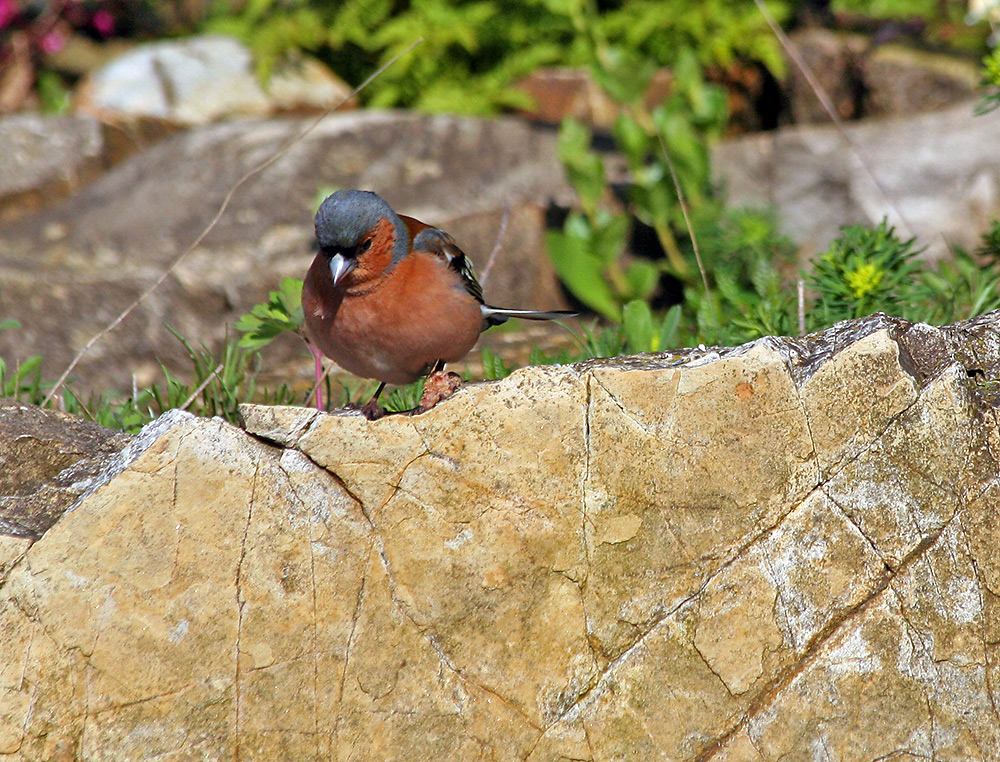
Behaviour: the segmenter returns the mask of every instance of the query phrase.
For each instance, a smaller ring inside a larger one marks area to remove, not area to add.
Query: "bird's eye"
[[[371,244],[371,240],[367,239],[361,243],[358,247],[358,253],[363,253],[367,252],[370,248]]]

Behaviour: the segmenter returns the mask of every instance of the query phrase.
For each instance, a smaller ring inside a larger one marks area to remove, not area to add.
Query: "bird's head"
[[[366,259],[375,257],[386,260],[380,267],[383,271],[396,263],[406,254],[409,243],[405,225],[384,199],[372,192],[355,190],[341,190],[327,197],[320,206],[315,218],[315,230],[320,253],[328,258],[333,285],[340,282]]]

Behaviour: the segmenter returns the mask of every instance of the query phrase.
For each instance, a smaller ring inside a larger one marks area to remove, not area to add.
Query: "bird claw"
[[[451,396],[460,388],[462,380],[458,373],[443,371],[432,372],[426,379],[422,396],[419,405],[409,412],[412,416],[428,411],[444,400]]]
[[[374,421],[387,415],[385,409],[380,406],[375,399],[373,399],[360,408],[360,411],[365,418],[370,421]]]

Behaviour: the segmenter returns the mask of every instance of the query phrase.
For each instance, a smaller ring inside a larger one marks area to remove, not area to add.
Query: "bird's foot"
[[[441,370],[433,372],[426,379],[422,396],[420,402],[409,414],[414,415],[428,411],[444,400],[451,396],[460,388],[462,381],[461,377],[456,373]]]
[[[360,411],[365,418],[370,421],[373,421],[383,417],[386,415],[386,410],[378,404],[377,399],[373,398],[367,403],[360,407]]]

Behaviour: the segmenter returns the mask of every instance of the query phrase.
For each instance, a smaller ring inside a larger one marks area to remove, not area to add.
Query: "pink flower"
[[[108,37],[113,33],[115,28],[114,19],[111,13],[105,9],[101,9],[96,12],[92,19],[92,24],[95,30],[103,37]]]
[[[0,29],[2,29],[9,25],[13,19],[17,16],[19,10],[15,0],[0,0]]]
[[[54,30],[43,35],[40,41],[40,48],[47,54],[54,54],[60,51],[64,46],[66,39],[64,34],[59,30]]]

